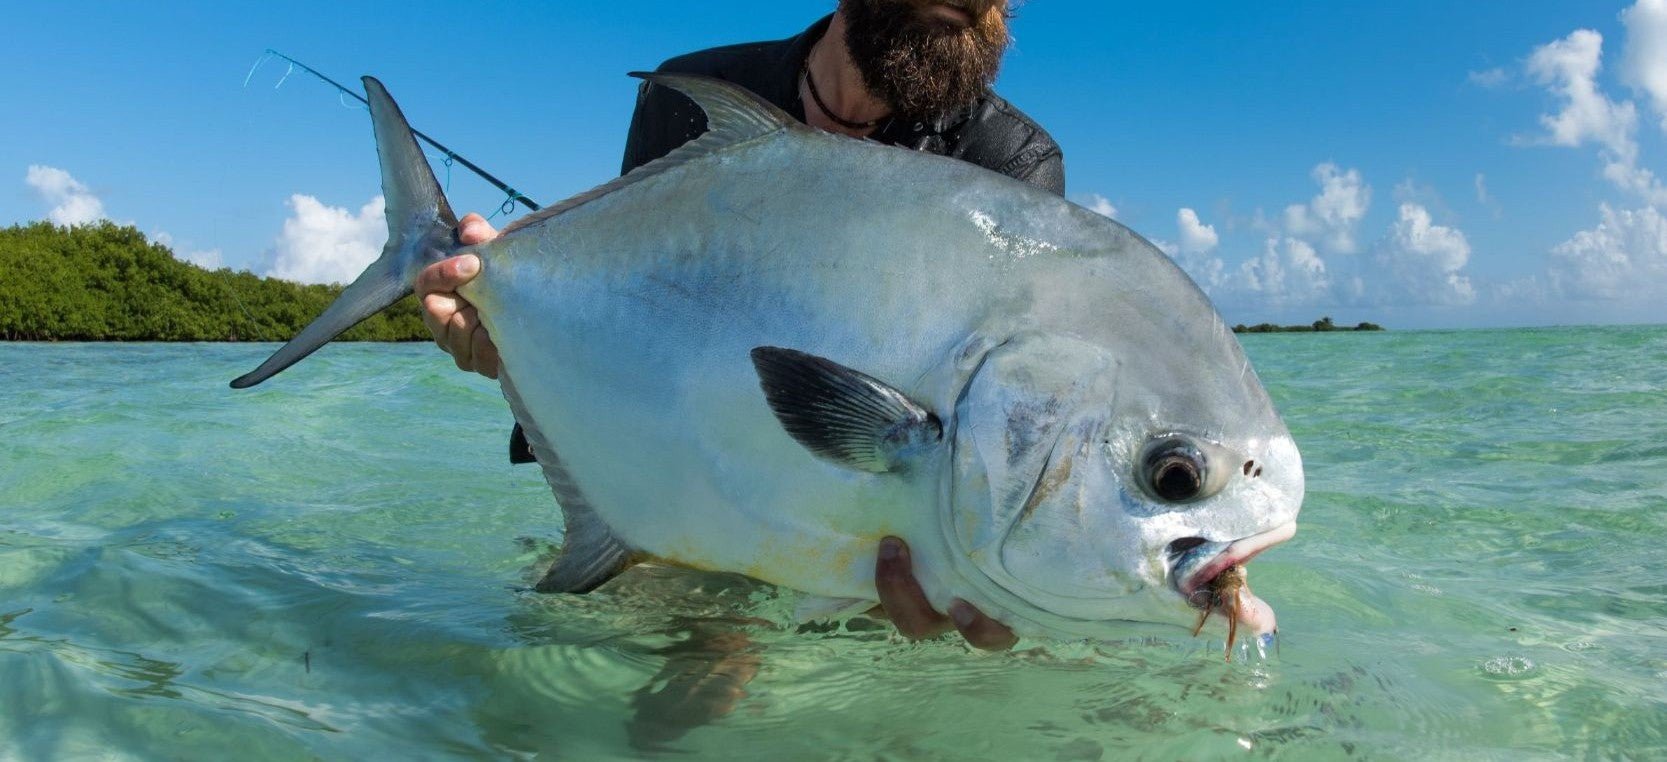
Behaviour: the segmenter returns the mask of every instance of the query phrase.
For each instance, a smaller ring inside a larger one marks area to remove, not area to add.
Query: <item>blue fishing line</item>
[[[254,62],[246,76],[242,87],[247,88],[251,80],[253,75],[260,67],[263,64],[273,56],[273,51],[269,50],[264,53]]]
[[[492,214],[486,218],[490,221],[500,215],[505,215],[513,213],[520,194],[512,193],[507,196],[505,200]]]

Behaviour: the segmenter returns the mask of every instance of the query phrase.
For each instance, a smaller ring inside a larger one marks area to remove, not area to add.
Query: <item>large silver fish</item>
[[[1020,182],[964,162],[814,131],[741,88],[699,76],[640,75],[687,94],[706,111],[712,130],[657,162],[515,223],[489,244],[461,248],[452,237],[455,218],[398,108],[378,81],[365,77],[381,165],[391,237],[383,253],[324,314],[234,387],[258,384],[407,293],[421,267],[465,250],[480,255],[482,273],[462,289],[500,349],[502,388],[566,516],[565,547],[538,589],[583,593],[645,557],[744,574],[831,600],[873,600],[874,553],[886,534],[906,539],[926,597],[941,610],[960,597],[1026,636],[1111,638],[1126,635],[1131,620],[1188,626],[1212,606],[1212,579],[1293,534],[1305,486],[1299,453],[1233,335],[1193,283],[1155,247],[1120,224]],[[1272,610],[1244,590],[1234,616],[1263,632],[1272,628]]]

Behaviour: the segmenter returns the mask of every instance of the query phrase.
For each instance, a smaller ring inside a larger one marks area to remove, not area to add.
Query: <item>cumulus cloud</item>
[[[1552,145],[1576,147],[1590,143],[1599,146],[1604,164],[1603,175],[1614,184],[1654,205],[1667,204],[1667,191],[1651,170],[1638,166],[1638,143],[1635,136],[1638,121],[1636,106],[1630,101],[1616,102],[1608,97],[1595,80],[1601,66],[1603,37],[1594,30],[1579,29],[1564,38],[1534,49],[1525,66],[1533,79],[1562,101],[1557,113],[1541,115],[1540,122],[1548,132],[1538,140]]]
[[[1106,198],[1098,194],[1090,194],[1083,199],[1083,205],[1087,208],[1106,217],[1115,219],[1119,210]]]
[[[1219,238],[1213,226],[1202,223],[1194,209],[1182,208],[1177,211],[1177,222],[1180,240],[1178,246],[1180,252],[1189,254],[1209,252],[1219,244]]]
[[[1551,279],[1554,287],[1567,296],[1592,299],[1625,299],[1652,296],[1662,298],[1667,290],[1667,220],[1660,211],[1649,207],[1636,210],[1617,210],[1604,203],[1600,208],[1601,220],[1595,228],[1580,232],[1552,249]]]
[[[27,169],[25,182],[51,207],[47,218],[57,225],[72,226],[88,224],[104,218],[105,214],[102,203],[87,187],[64,170],[50,166],[30,165]]]
[[[1559,112],[1540,117],[1547,132],[1540,142],[1568,146],[1596,145],[1606,179],[1644,203],[1637,209],[1618,208],[1607,203],[1600,205],[1598,223],[1552,248],[1545,282],[1533,278],[1506,295],[1553,294],[1567,299],[1667,301],[1667,190],[1652,171],[1641,166],[1637,136],[1638,108],[1630,101],[1618,101],[1605,94],[1596,79],[1602,65],[1602,36],[1593,30],[1577,30],[1564,38],[1535,49],[1526,64],[1527,73],[1561,101]],[[1618,68],[1620,79],[1647,101],[1667,131],[1667,0],[1640,0],[1620,14],[1627,32]]]
[[[350,282],[379,255],[388,238],[384,216],[385,200],[380,194],[367,203],[355,214],[343,208],[327,206],[310,195],[295,194],[288,200],[293,214],[284,222],[282,233],[278,239],[269,276],[307,283],[337,283]]]
[[[1321,191],[1307,204],[1294,204],[1287,207],[1284,214],[1285,229],[1292,236],[1311,242],[1317,241],[1326,250],[1336,253],[1352,253],[1356,251],[1355,230],[1369,208],[1372,192],[1356,169],[1342,170],[1334,163],[1326,162],[1315,167],[1310,175],[1321,187]]]
[[[1462,272],[1471,254],[1471,247],[1464,233],[1456,228],[1434,224],[1428,210],[1420,204],[1408,202],[1400,204],[1397,220],[1392,224],[1385,238],[1373,250],[1371,277],[1363,282],[1363,287],[1378,291],[1374,301],[1396,303],[1435,304],[1468,304],[1474,302],[1476,294],[1468,276]]]
[[[1266,239],[1261,255],[1244,261],[1226,285],[1225,292],[1241,297],[1253,296],[1260,302],[1276,308],[1330,301],[1331,282],[1328,268],[1313,246],[1301,239],[1277,236]]]
[[[1591,29],[1579,29],[1564,38],[1536,48],[1527,61],[1527,70],[1537,83],[1547,88],[1563,101],[1560,112],[1540,116],[1541,124],[1547,128],[1549,141],[1555,145],[1576,146],[1592,141],[1618,153],[1633,153],[1636,149],[1631,137],[1636,121],[1636,110],[1630,102],[1616,103],[1606,96],[1596,82],[1596,76],[1601,67],[1602,35]]]
[[[1639,0],[1636,4],[1620,13],[1627,32],[1619,72],[1623,81],[1649,98],[1663,130],[1667,130],[1667,0]]]
[[[1419,188],[1409,181],[1395,190],[1402,199],[1396,217],[1364,255],[1346,255],[1369,204],[1370,189],[1357,169],[1344,170],[1330,163],[1317,166],[1312,173],[1322,192],[1307,204],[1287,207],[1284,229],[1266,227],[1260,253],[1232,265],[1207,254],[1219,244],[1213,229],[1203,225],[1190,209],[1182,209],[1177,218],[1183,235],[1176,261],[1214,298],[1223,304],[1257,311],[1315,309],[1349,305],[1462,305],[1474,303],[1477,293],[1466,270],[1473,249],[1464,233],[1454,226],[1437,224],[1423,197],[1434,197],[1433,190]],[[1478,193],[1486,197],[1485,182],[1477,176]],[[1322,253],[1328,244],[1333,254]]]

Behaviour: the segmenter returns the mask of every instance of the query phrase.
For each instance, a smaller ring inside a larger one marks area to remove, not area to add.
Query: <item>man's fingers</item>
[[[455,292],[478,275],[481,265],[479,257],[472,254],[463,254],[429,265],[418,274],[414,287],[422,302],[422,319],[438,346],[452,355],[458,368],[496,379],[499,373],[500,360],[495,346],[479,321],[476,310]],[[475,245],[494,239],[498,234],[481,215],[471,213],[458,222],[457,238],[463,245]]]
[[[881,605],[900,633],[911,639],[929,638],[946,632],[953,626],[950,620],[932,609],[912,572],[912,564],[907,546],[898,538],[888,537],[882,540],[876,564],[875,583]]]
[[[497,237],[497,232],[483,217],[475,213],[470,213],[459,221],[457,229],[458,241],[464,245],[475,245],[483,243]]]
[[[420,295],[444,292],[454,292],[477,275],[480,268],[480,259],[470,253],[446,259],[424,268],[419,274],[414,284],[414,290]]]
[[[985,615],[972,605],[957,598],[950,607],[950,616],[958,630],[970,645],[985,650],[1005,650],[1011,648],[1018,640],[1017,636],[1008,628]]]
[[[499,374],[500,360],[494,343],[492,342],[484,325],[477,323],[470,341],[476,372],[496,380]]]
[[[887,537],[882,540],[876,564],[876,588],[882,608],[901,634],[912,639],[929,638],[956,628],[972,646],[985,650],[1007,650],[1019,640],[1012,631],[963,600],[955,599],[947,617],[933,609],[913,575],[912,562],[907,545],[896,537]]]
[[[473,306],[465,306],[453,313],[445,323],[445,342],[442,346],[447,347],[460,369],[473,372],[477,368],[472,341],[475,335],[475,330],[479,325],[477,312]]]
[[[426,326],[434,336],[437,343],[440,343],[446,324],[465,304],[461,299],[451,292],[429,293],[422,297],[422,318]]]

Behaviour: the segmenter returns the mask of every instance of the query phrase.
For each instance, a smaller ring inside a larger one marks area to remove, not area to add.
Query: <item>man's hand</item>
[[[485,328],[480,322],[475,308],[456,293],[457,289],[474,278],[480,268],[480,258],[466,254],[447,259],[429,266],[419,273],[414,288],[422,303],[423,320],[440,348],[452,355],[458,368],[494,379],[498,377],[500,362],[498,353]],[[498,234],[483,217],[472,213],[460,220],[457,230],[459,242],[465,245],[476,245],[492,240]]]
[[[907,545],[898,538],[888,537],[882,540],[876,565],[875,581],[881,607],[902,635],[911,639],[931,638],[955,628],[972,646],[986,650],[1007,650],[1017,642],[1017,637],[1005,626],[988,617],[967,602],[958,599],[954,601],[947,616],[933,609],[912,573],[912,563]]]

